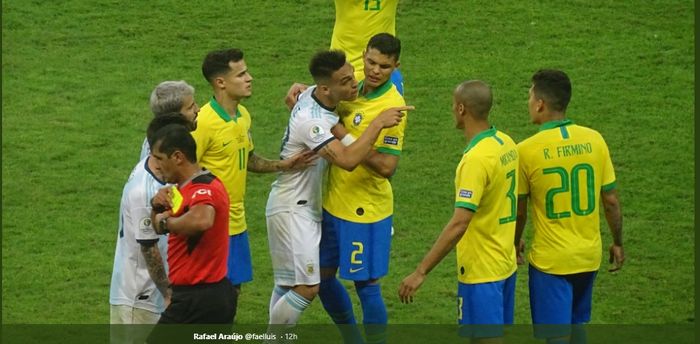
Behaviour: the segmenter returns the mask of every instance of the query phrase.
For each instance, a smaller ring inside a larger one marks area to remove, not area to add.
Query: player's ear
[[[399,68],[400,66],[400,61],[397,60],[395,63],[394,69],[395,68]]]
[[[225,88],[225,81],[223,77],[220,76],[213,79],[212,83],[215,88],[221,89]]]

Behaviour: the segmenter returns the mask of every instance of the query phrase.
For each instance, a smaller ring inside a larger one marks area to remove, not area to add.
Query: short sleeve
[[[296,133],[297,139],[310,149],[317,151],[330,142],[335,139],[335,138],[331,132],[332,124],[328,121],[321,119],[311,119],[305,121],[298,126],[298,130]]]
[[[602,145],[603,146],[601,159],[603,159],[602,182],[602,191],[610,191],[616,187],[616,179],[615,174],[608,147],[604,140],[601,139]]]
[[[215,204],[213,193],[212,189],[210,184],[201,183],[192,185],[192,192],[190,197],[190,201],[185,203],[191,208],[196,205],[210,205],[214,206]]]
[[[529,185],[529,180],[527,176],[526,160],[524,152],[525,150],[520,144],[517,146],[519,158],[518,187],[517,192],[519,196],[525,196],[530,194]]]
[[[459,207],[469,209],[476,212],[481,200],[488,179],[486,169],[481,162],[473,156],[465,155],[456,172],[455,185],[456,192],[455,195],[455,207]]]
[[[152,225],[150,216],[151,208],[149,207],[140,207],[138,208],[132,208],[130,212],[130,217],[129,224],[134,230],[135,238],[138,243],[154,241],[159,239],[159,235],[155,233]]]

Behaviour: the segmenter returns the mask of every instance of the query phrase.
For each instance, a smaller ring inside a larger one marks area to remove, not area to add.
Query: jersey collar
[[[572,120],[568,119],[563,119],[561,120],[555,120],[544,123],[540,126],[539,131],[541,131],[551,129],[568,125],[573,124]]]
[[[212,96],[210,102],[211,106],[214,110],[219,116],[221,118],[226,122],[228,122],[232,120],[232,119],[226,111],[221,106],[216,100],[214,96]],[[236,111],[236,112],[233,118],[234,122],[237,122],[237,120],[241,115],[239,110],[237,106]]]
[[[385,82],[385,83],[381,85],[373,91],[363,96],[361,96],[369,100],[377,98],[383,95],[387,92],[388,92],[391,87],[392,83],[390,79]],[[361,80],[358,86],[359,88],[359,94],[361,95],[364,88],[364,81],[366,80]]]
[[[468,145],[464,151],[464,155],[465,154],[471,149],[479,142],[485,138],[493,136],[495,137],[497,131],[495,127],[491,126],[490,128],[485,130],[481,132],[471,139]]]

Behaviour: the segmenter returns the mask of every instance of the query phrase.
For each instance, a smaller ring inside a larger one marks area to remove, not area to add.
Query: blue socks
[[[345,288],[337,278],[333,277],[328,279],[322,279],[320,285],[319,296],[324,308],[336,324],[356,324],[351,300]]]
[[[385,305],[381,293],[381,286],[377,283],[371,284],[365,281],[360,282],[355,282],[355,286],[362,305],[363,315],[363,323],[365,326],[366,343],[384,343],[386,340],[386,326],[388,317]]]

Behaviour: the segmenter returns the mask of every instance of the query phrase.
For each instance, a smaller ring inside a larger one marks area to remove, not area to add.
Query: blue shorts
[[[242,283],[252,281],[252,263],[247,230],[239,234],[231,236],[229,236],[229,249],[228,264],[227,277],[233,285],[238,285]]]
[[[392,73],[390,78],[392,82],[396,87],[399,93],[403,96],[404,92],[403,87],[404,83],[403,82],[403,78],[402,74],[398,68],[396,68]]]
[[[596,271],[579,273],[567,275],[556,275],[545,273],[530,265],[529,270],[529,287],[531,312],[536,338],[545,338],[565,336],[570,333],[570,326],[550,326],[553,325],[565,325],[586,323],[590,320],[593,284],[597,273]]]
[[[323,213],[322,232],[320,246],[320,268],[338,268],[340,278],[356,281],[365,281],[379,278],[385,276],[388,272],[391,237],[392,215],[378,222],[366,224],[347,221],[336,217],[324,210]]]
[[[516,272],[509,277],[500,281],[472,284],[458,283],[458,324],[470,326],[460,326],[460,335],[468,337],[503,337],[503,324],[513,324],[514,316],[514,300],[515,296]]]

